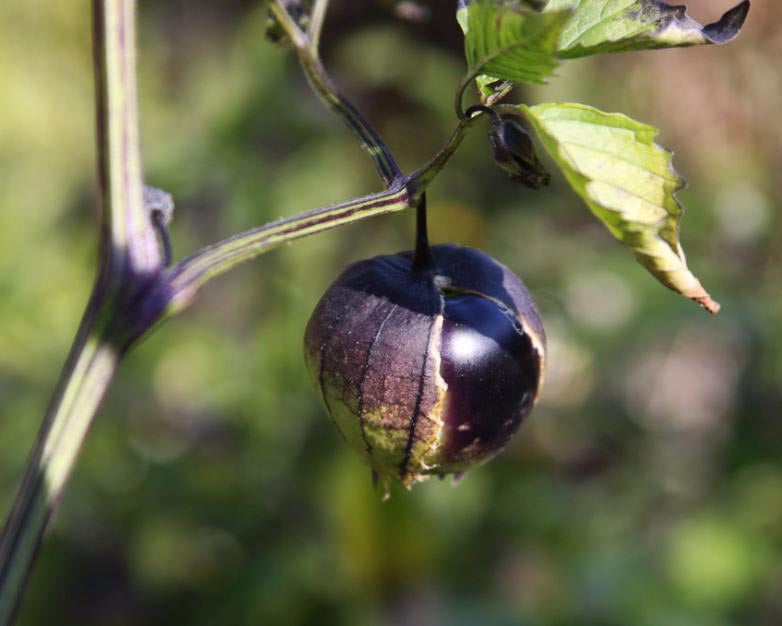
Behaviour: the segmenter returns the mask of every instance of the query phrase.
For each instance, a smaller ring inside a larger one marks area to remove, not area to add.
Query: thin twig
[[[329,0],[315,0],[310,17],[310,22],[308,28],[308,36],[310,43],[310,48],[312,56],[317,56],[318,54],[320,39],[328,7]]]
[[[372,216],[406,209],[412,205],[410,192],[405,184],[398,184],[383,192],[300,214],[261,226],[236,235],[204,249],[178,263],[167,271],[166,279],[171,286],[172,298],[168,313],[176,313],[188,306],[199,289],[210,280],[239,264],[251,260],[277,246],[292,240],[358,221]]]
[[[190,304],[199,290],[211,279],[280,245],[298,238],[358,221],[376,215],[398,211],[418,206],[427,188],[450,159],[465,137],[468,130],[483,113],[461,121],[444,147],[424,166],[411,175],[403,177],[384,191],[334,205],[302,213],[267,224],[233,236],[203,249],[171,267],[164,275],[164,279],[171,287],[171,302],[166,314],[171,315],[180,312]]]
[[[271,11],[290,39],[297,51],[300,62],[311,85],[327,107],[336,113],[357,137],[361,145],[374,163],[377,170],[387,187],[400,180],[403,175],[388,147],[377,132],[352,103],[336,88],[317,55],[311,47],[307,35],[301,31],[284,7],[281,0],[273,0],[269,5]]]

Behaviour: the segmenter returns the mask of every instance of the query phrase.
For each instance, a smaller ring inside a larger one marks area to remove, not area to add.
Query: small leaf
[[[482,104],[490,106],[497,102],[509,93],[513,86],[513,82],[503,80],[496,77],[483,74],[484,75],[478,75],[475,79],[480,98]],[[467,0],[458,0],[456,18],[459,25],[464,35],[466,35],[468,31],[469,9]]]
[[[744,0],[724,14],[718,22],[703,26],[688,16],[684,6],[672,6],[660,0],[550,0],[545,12],[558,12],[564,10],[573,10],[572,16],[562,31],[558,48],[559,56],[565,59],[610,52],[726,43],[738,34],[749,11],[750,1]]]
[[[492,106],[504,98],[513,88],[513,82],[485,74],[481,74],[475,78],[481,102],[481,103],[487,106]]]
[[[479,74],[475,79],[481,103],[487,106],[492,106],[501,100],[510,92],[513,87],[513,82],[508,80],[504,80],[495,76],[484,74]],[[466,35],[468,31],[469,11],[468,4],[468,0],[458,0],[456,19],[463,32]]]
[[[710,313],[717,313],[720,307],[709,295],[695,276],[688,270],[684,253],[679,242],[678,231],[683,209],[674,194],[686,184],[672,167],[671,153],[653,142],[658,131],[653,127],[635,121],[622,114],[609,114],[581,104],[542,104],[530,107],[523,105],[519,107],[532,124],[547,150],[562,170],[569,183],[614,236],[632,251],[638,260],[666,286],[698,303]]]
[[[456,17],[465,33],[465,50],[470,74],[478,76],[484,95],[486,86],[497,80],[507,80],[516,82],[541,83],[552,74],[558,63],[556,52],[561,30],[568,18],[570,12],[553,12],[541,13],[525,11],[491,0],[477,0],[470,3],[461,2]]]

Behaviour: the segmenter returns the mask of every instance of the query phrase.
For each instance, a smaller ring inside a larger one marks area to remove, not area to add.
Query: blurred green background
[[[210,284],[189,312],[157,330],[124,363],[86,445],[29,586],[18,624],[118,625],[213,624],[437,626],[617,625],[670,626],[777,625],[782,623],[782,138],[778,119],[782,105],[782,5],[755,1],[742,36],[728,46],[619,55],[567,63],[550,85],[516,94],[525,101],[580,101],[656,125],[690,187],[679,195],[687,208],[681,235],[691,267],[724,309],[716,318],[662,287],[595,221],[557,173],[550,187],[536,193],[510,181],[490,160],[484,129],[475,130],[429,193],[431,239],[479,246],[518,272],[539,300],[549,339],[549,366],[543,400],[501,457],[467,475],[458,487],[434,480],[381,502],[365,469],[336,434],[308,383],[300,347],[306,319],[323,291],[347,262],[412,246],[413,213],[386,216],[296,242]],[[265,8],[250,1],[140,1],[140,82],[146,180],[175,196],[174,247],[178,257],[234,232],[289,214],[380,189],[372,167],[346,130],[312,97],[291,53],[264,41]],[[6,512],[91,285],[96,251],[92,73],[88,0],[4,0],[0,5],[0,515]],[[427,3],[428,21],[403,20],[392,1],[334,0],[324,37],[325,59],[337,81],[382,132],[407,172],[426,162],[454,126],[451,95],[464,67],[452,1]],[[715,20],[732,0],[690,2],[691,14],[703,22]]]

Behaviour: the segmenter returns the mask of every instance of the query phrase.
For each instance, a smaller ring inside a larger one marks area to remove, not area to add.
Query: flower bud
[[[460,474],[502,450],[538,398],[543,375],[545,340],[539,314],[525,285],[507,268],[480,251],[448,244],[431,247],[432,267],[415,270],[410,252],[372,258],[353,264],[342,273],[320,300],[306,328],[305,352],[308,369],[330,415],[345,439],[384,481],[390,476],[408,486],[431,475]]]
[[[538,159],[531,136],[516,120],[506,117],[492,127],[489,133],[489,138],[495,161],[510,175],[512,179],[521,182],[530,188],[537,189],[550,183],[550,176]]]

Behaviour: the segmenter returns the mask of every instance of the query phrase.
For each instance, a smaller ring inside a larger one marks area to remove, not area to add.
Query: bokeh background
[[[434,480],[380,502],[367,471],[342,443],[309,385],[300,348],[305,323],[319,296],[347,262],[412,246],[413,213],[386,216],[297,242],[234,271],[208,287],[189,312],[157,330],[125,361],[87,443],[30,583],[18,624],[116,625],[213,624],[434,626],[587,625],[684,626],[777,625],[782,623],[782,138],[782,4],[756,0],[741,38],[723,47],[635,53],[569,62],[548,86],[516,93],[523,101],[581,101],[656,125],[690,187],[679,195],[687,209],[681,234],[691,267],[724,308],[715,318],[659,285],[615,242],[556,174],[550,187],[536,192],[514,184],[492,163],[484,130],[475,131],[429,193],[431,239],[479,246],[514,269],[528,283],[542,310],[551,347],[545,393],[536,411],[501,457],[467,475],[458,487]],[[178,207],[172,231],[176,255],[274,218],[380,189],[372,168],[347,131],[312,97],[291,53],[264,41],[265,7],[251,1],[141,0],[140,81],[146,180],[173,193]],[[0,514],[5,514],[91,285],[96,255],[93,104],[88,0],[4,0],[0,5]],[[452,1],[423,2],[423,22],[402,17],[392,1],[334,0],[324,37],[324,59],[341,86],[379,127],[407,172],[426,162],[454,126],[451,93],[464,67]],[[716,19],[732,0],[691,0],[691,14],[704,23]]]

